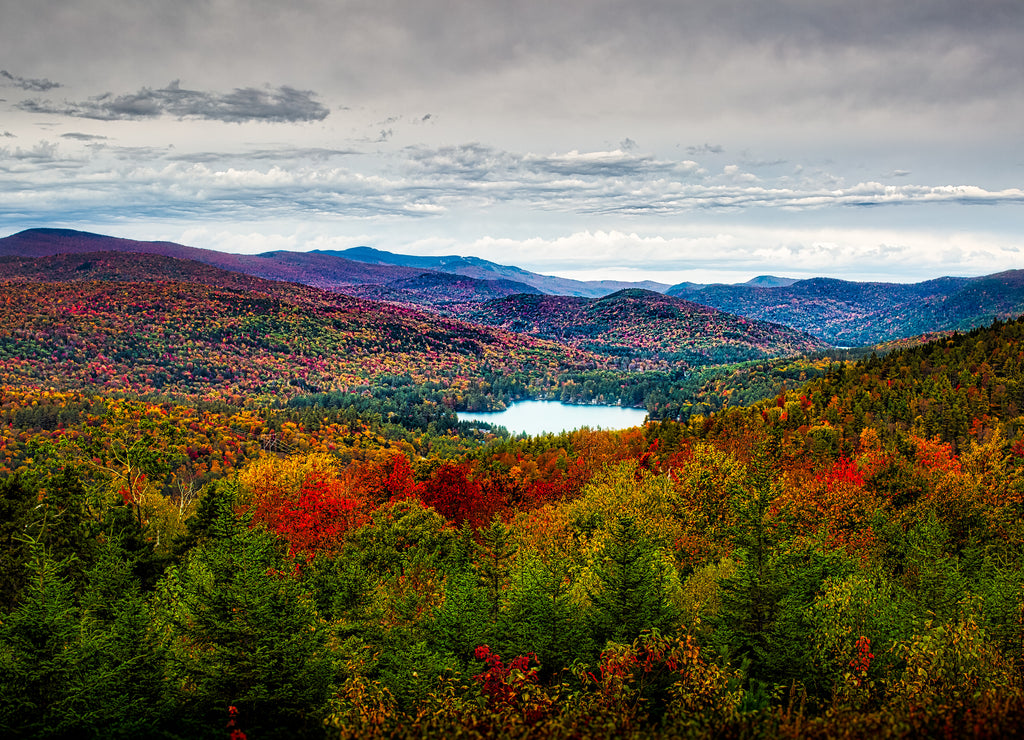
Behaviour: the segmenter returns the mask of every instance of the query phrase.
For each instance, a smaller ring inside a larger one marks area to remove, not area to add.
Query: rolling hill
[[[534,336],[554,340],[595,353],[620,357],[620,365],[635,369],[650,369],[684,363],[688,365],[707,365],[818,351],[829,348],[827,344],[815,338],[780,325],[738,317],[685,300],[637,289],[628,289],[602,298],[590,299],[577,297],[516,295],[466,307],[461,315],[468,320]]]
[[[453,274],[430,272],[423,272],[413,277],[397,280],[384,285],[366,285],[337,288],[338,291],[353,296],[411,306],[444,313],[451,304],[476,303],[518,294],[529,294],[540,295],[541,291],[532,286],[504,279],[484,280]]]

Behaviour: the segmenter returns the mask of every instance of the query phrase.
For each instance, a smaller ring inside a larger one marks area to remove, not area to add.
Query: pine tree
[[[171,639],[172,661],[181,699],[199,724],[186,728],[189,733],[216,726],[228,705],[237,707],[241,729],[263,737],[293,737],[312,732],[327,698],[329,666],[325,652],[326,632],[300,582],[291,575],[292,565],[283,556],[281,543],[267,531],[249,526],[248,517],[236,518],[229,499],[225,499],[209,528],[210,538],[191,552],[185,565],[170,571],[163,585],[164,601]]]
[[[512,540],[509,530],[496,515],[488,528],[480,530],[481,543],[477,547],[476,567],[481,584],[487,592],[490,609],[490,619],[492,623],[497,622],[502,603],[508,586],[509,575],[518,547]]]
[[[26,580],[26,567],[30,554],[28,537],[31,533],[30,525],[33,519],[33,509],[37,503],[37,492],[21,475],[15,475],[0,481],[0,613],[5,613],[16,607]]]
[[[78,641],[79,614],[73,598],[73,589],[63,573],[70,564],[52,559],[38,540],[27,541],[30,554],[20,603],[0,624],[0,733],[5,737],[56,737],[66,734],[76,723],[67,703],[77,676],[80,655]]]
[[[675,615],[666,597],[664,587],[665,578],[664,569],[656,550],[642,534],[633,517],[620,514],[610,533],[610,538],[600,551],[593,569],[601,586],[589,592],[590,601],[589,622],[596,643],[603,646],[608,640],[628,644],[644,630],[654,628],[665,631],[671,627]]]
[[[551,674],[568,667],[577,659],[586,660],[591,652],[590,636],[578,616],[578,610],[570,595],[570,561],[566,558],[554,558],[547,562],[537,557],[523,558],[511,584],[507,613],[504,620],[503,640],[497,647],[499,653],[511,655],[535,654],[545,672]]]

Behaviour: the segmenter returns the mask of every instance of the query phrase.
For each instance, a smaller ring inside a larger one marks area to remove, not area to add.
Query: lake
[[[459,421],[479,421],[504,426],[514,435],[525,433],[531,436],[577,429],[585,426],[593,429],[614,430],[624,429],[642,425],[647,415],[646,410],[616,406],[596,405],[574,405],[553,401],[522,401],[513,404],[501,412],[457,412]]]

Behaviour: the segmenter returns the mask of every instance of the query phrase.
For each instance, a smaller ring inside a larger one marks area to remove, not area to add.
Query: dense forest
[[[0,391],[0,727],[5,737],[244,737],[406,738],[419,737],[999,737],[1017,732],[1024,721],[1024,322],[1008,322],[854,361],[834,358],[741,365],[687,378],[705,398],[772,392],[764,401],[678,406],[663,420],[622,432],[583,431],[531,438],[461,433],[447,414],[444,383],[413,394],[423,377],[377,373],[381,390],[347,403],[338,395],[291,392],[275,407],[247,404],[240,381],[195,373],[198,335],[188,323],[167,321],[160,331],[180,331],[180,356],[200,388],[231,381],[232,394],[157,395],[122,384],[74,387],[34,375],[45,363],[29,351],[47,338],[31,327],[5,335],[5,384]],[[311,348],[333,329],[295,313],[288,329]],[[77,327],[112,288],[99,286],[65,336],[69,360],[79,351]],[[517,392],[514,367],[459,391]],[[240,311],[224,329],[223,352],[250,340]],[[120,317],[155,310],[132,295]],[[580,383],[599,381],[601,368],[581,368]],[[111,354],[104,366],[134,367],[129,358]],[[403,416],[407,394],[425,414]]]

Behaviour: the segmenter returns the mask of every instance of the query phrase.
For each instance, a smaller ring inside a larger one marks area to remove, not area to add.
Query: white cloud
[[[474,255],[543,272],[647,271],[647,276],[729,274],[849,275],[917,279],[949,273],[983,274],[1018,266],[1017,236],[1024,189],[953,180],[886,167],[866,174],[825,161],[798,162],[791,158],[755,158],[739,147],[736,160],[724,147],[679,148],[677,158],[633,148],[567,148],[541,154],[513,151],[481,142],[439,146],[397,144],[377,151],[325,140],[271,142],[253,137],[212,149],[207,140],[150,146],[120,140],[119,130],[91,131],[0,149],[0,224],[10,232],[29,226],[59,224],[102,231],[105,223],[139,238],[165,238],[238,252],[347,247],[365,244],[395,251]],[[248,123],[237,128],[251,135],[259,126]],[[119,122],[129,134],[140,124]],[[1001,235],[992,223],[1008,225]]]
[[[806,229],[762,227],[737,227],[715,230],[709,229],[682,236],[647,235],[616,231],[583,231],[552,239],[538,237],[519,240],[487,237],[466,243],[414,243],[409,246],[417,253],[436,254],[458,252],[502,263],[514,255],[518,265],[537,271],[576,277],[585,274],[626,279],[650,279],[667,282],[719,280],[733,282],[768,273],[793,277],[830,276],[867,280],[917,281],[948,274],[977,275],[1023,267],[1020,243],[1016,239],[982,232],[958,233],[924,230]]]

